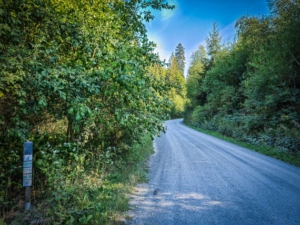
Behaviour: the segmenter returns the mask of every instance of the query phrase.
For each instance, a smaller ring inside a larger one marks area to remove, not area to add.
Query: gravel
[[[167,132],[160,137],[155,138],[154,145],[156,152],[150,159],[149,183],[137,185],[131,200],[132,209],[128,214],[133,219],[126,223],[132,225],[169,224],[245,224],[300,225],[300,168],[287,164],[283,162],[260,154],[196,131],[187,127],[182,124],[182,119],[166,121]]]

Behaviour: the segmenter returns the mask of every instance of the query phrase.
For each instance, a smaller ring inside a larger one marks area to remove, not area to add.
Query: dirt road
[[[181,120],[166,121],[167,133],[155,139],[154,145],[157,152],[150,158],[149,184],[140,184],[136,189],[131,202],[133,209],[129,214],[133,219],[127,223],[140,225],[153,224],[157,225],[186,224],[245,224],[300,225],[300,169],[282,162],[193,130],[183,125]]]

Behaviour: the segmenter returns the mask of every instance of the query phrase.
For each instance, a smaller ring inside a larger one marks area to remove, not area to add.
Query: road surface
[[[166,121],[167,133],[155,139],[154,144],[156,153],[150,158],[149,183],[137,186],[131,200],[132,209],[128,214],[133,219],[126,224],[137,225],[146,225],[201,224],[205,225],[214,224],[245,224],[300,225],[300,168],[282,162],[224,141],[193,130],[183,125],[181,119]]]

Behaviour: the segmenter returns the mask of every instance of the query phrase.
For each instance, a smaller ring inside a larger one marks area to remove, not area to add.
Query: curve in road
[[[150,168],[148,184],[142,184],[136,187],[131,203],[134,209],[129,214],[133,219],[127,223],[132,225],[161,224],[250,224],[300,225],[300,168],[285,163],[199,132],[182,125],[182,119],[166,121],[167,133],[155,138],[154,145],[156,153],[151,158],[149,164]]]

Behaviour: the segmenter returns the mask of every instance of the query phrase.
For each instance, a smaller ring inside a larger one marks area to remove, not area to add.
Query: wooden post
[[[25,212],[29,210],[31,206],[31,187],[25,187]]]

